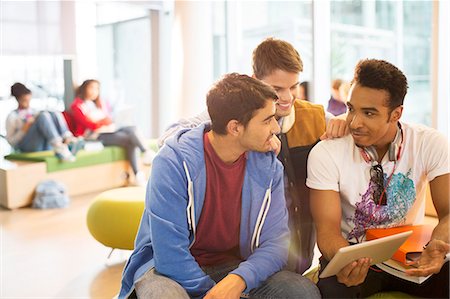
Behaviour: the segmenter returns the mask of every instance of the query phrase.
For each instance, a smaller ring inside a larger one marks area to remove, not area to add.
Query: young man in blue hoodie
[[[208,111],[211,118],[211,125],[201,125],[195,129],[183,129],[162,148],[153,162],[151,179],[148,185],[145,209],[136,241],[135,249],[124,269],[120,299],[136,294],[138,298],[242,298],[266,298],[270,294],[271,298],[319,298],[320,294],[314,284],[299,274],[281,270],[287,263],[289,242],[288,216],[284,195],[282,166],[271,150],[272,136],[281,130],[275,118],[277,94],[271,87],[251,77],[234,73],[226,76],[212,87],[207,96]]]

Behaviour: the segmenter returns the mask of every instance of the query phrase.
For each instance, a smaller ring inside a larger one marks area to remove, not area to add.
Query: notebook
[[[430,225],[418,225],[416,226],[404,226],[392,228],[370,229],[366,230],[366,240],[372,240],[406,231],[412,230],[413,232],[411,235],[394,254],[391,258],[396,261],[403,263],[404,265],[408,265],[418,260],[424,247],[429,241],[433,232],[434,226]]]

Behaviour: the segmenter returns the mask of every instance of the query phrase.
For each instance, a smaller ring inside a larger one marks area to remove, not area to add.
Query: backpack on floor
[[[39,183],[35,190],[35,194],[32,205],[33,208],[43,209],[56,208],[63,208],[67,206],[70,202],[67,192],[66,188],[62,184],[57,182],[53,180],[46,180]]]

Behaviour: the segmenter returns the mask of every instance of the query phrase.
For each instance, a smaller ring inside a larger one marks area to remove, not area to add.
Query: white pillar
[[[76,43],[76,56],[74,66],[74,80],[76,84],[80,84],[87,79],[95,79],[98,75],[96,45],[96,2],[75,1],[75,15],[76,33],[75,37]]]
[[[174,27],[173,3],[164,2],[161,10],[151,10],[152,50],[152,86],[157,88],[152,90],[152,109],[153,113],[152,118],[152,136],[159,136],[165,131],[168,126],[179,119],[178,107],[180,98],[176,99],[173,91],[177,88],[175,78],[172,74],[172,66],[175,62],[171,52]]]
[[[395,64],[398,68],[403,69],[404,69],[404,57],[403,53],[404,49],[404,19],[403,15],[404,11],[403,2],[401,1],[397,1],[396,4],[396,32],[395,30],[396,38],[396,59]]]
[[[437,93],[433,92],[433,116],[437,116],[436,121],[432,123],[440,131],[449,137],[450,130],[449,115],[450,107],[449,103],[450,99],[450,89],[449,85],[450,79],[450,59],[449,55],[450,51],[450,3],[447,1],[437,1],[432,3],[434,7],[433,12],[433,40],[433,47],[438,48],[431,53],[438,56],[433,62],[432,86],[435,91],[437,87]],[[437,82],[436,87],[433,82]]]
[[[311,98],[315,103],[322,104],[326,108],[328,99],[330,98],[331,70],[331,56],[330,9],[330,1],[328,0],[322,1],[313,1],[313,79],[313,85]]]
[[[212,23],[211,19],[212,9],[211,1],[175,1],[174,12],[174,33],[172,45],[172,59],[171,72],[173,80],[171,86],[174,89],[172,94],[177,102],[178,114],[179,117],[187,117],[196,115],[206,109],[205,95],[213,82],[213,64],[212,41]]]
[[[68,58],[72,58],[76,53],[76,46],[75,37],[76,33],[75,10],[75,2],[71,1],[62,1],[58,3],[60,3],[61,23],[61,30],[60,35],[61,33],[62,52],[64,56]]]
[[[372,29],[377,27],[376,26],[376,2],[374,1],[365,1],[361,2],[362,7],[363,25],[364,27],[368,27]]]

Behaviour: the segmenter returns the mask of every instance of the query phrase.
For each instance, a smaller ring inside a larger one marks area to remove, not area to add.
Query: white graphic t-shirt
[[[449,144],[445,136],[434,129],[424,126],[401,123],[403,134],[402,146],[398,161],[389,161],[388,154],[384,156],[381,162],[387,199],[387,205],[378,205],[380,199],[373,196],[379,196],[380,192],[373,192],[377,185],[371,180],[370,171],[372,164],[364,159],[359,149],[355,144],[351,135],[338,139],[322,141],[313,148],[308,159],[308,171],[307,186],[312,189],[323,190],[333,190],[339,192],[341,200],[342,217],[341,222],[341,228],[344,238],[351,242],[361,242],[365,236],[364,232],[368,228],[418,224],[422,223],[424,217],[426,190],[427,183],[436,177],[450,172],[448,153]]]

